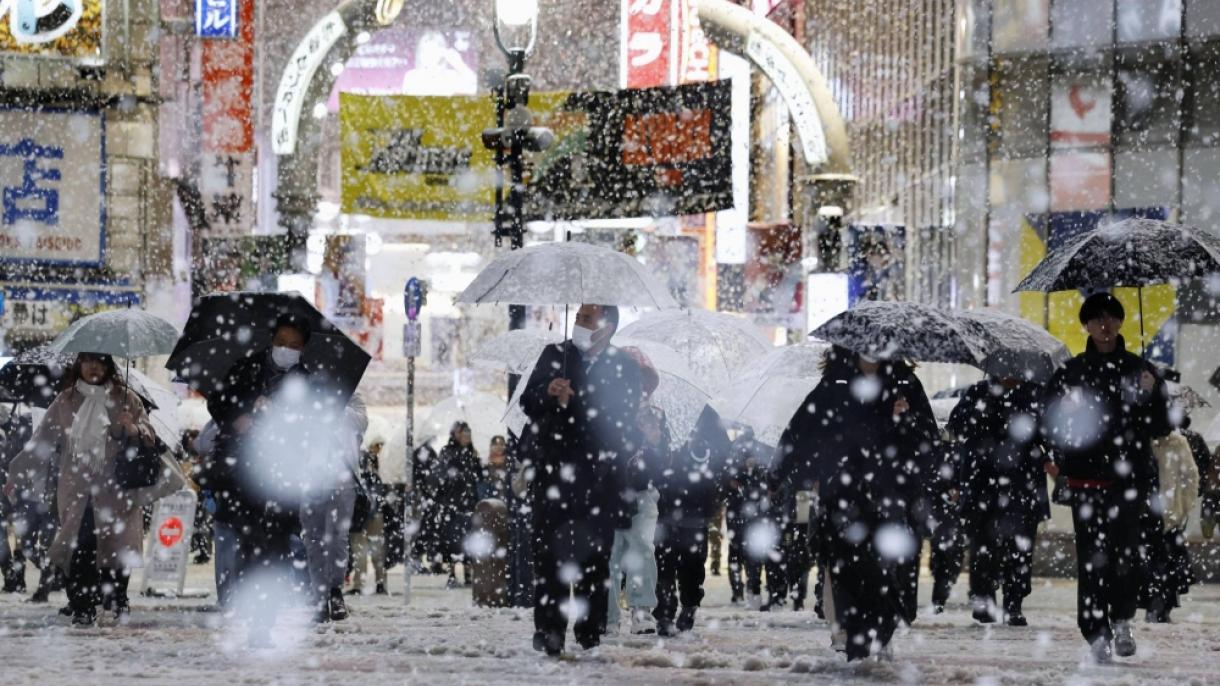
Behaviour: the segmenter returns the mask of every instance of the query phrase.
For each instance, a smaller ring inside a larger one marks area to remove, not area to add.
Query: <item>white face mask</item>
[[[586,352],[592,348],[594,344],[593,339],[593,335],[597,332],[580,326],[574,326],[571,338],[574,345],[582,352]]]
[[[287,370],[295,366],[299,363],[301,356],[301,351],[285,347],[275,346],[271,351],[273,363],[281,369]]]

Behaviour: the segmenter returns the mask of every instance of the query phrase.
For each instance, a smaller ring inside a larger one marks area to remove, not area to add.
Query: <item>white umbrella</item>
[[[502,419],[505,409],[504,400],[488,393],[477,392],[460,396],[453,396],[445,399],[435,405],[429,414],[416,429],[416,436],[442,436],[442,444],[447,441],[452,425],[459,421],[465,421],[471,428],[473,445],[481,457],[486,457],[492,436],[505,434],[505,425]]]
[[[155,406],[149,413],[149,420],[157,436],[172,450],[178,450],[181,446],[183,428],[179,416],[180,399],[173,391],[157,383],[138,370],[131,369],[128,383],[134,392],[142,398],[151,402]]]
[[[136,309],[118,309],[95,313],[76,321],[61,333],[49,346],[52,351],[63,353],[91,353],[133,358],[161,355],[167,355],[172,352],[180,332],[168,321],[144,311]]]
[[[485,342],[474,354],[471,359],[477,364],[504,370],[512,374],[529,375],[547,345],[563,342],[562,333],[542,328],[533,328],[509,331]]]
[[[678,304],[664,286],[631,256],[604,247],[574,242],[557,242],[533,246],[509,252],[493,260],[456,299],[456,303],[473,304],[559,305],[580,303],[656,308],[677,308]]]
[[[774,348],[752,321],[729,314],[692,309],[678,311],[648,312],[639,320],[625,327],[619,334],[625,338],[654,341],[662,343],[679,352],[704,385],[714,391],[721,390],[751,365]]]
[[[756,440],[775,447],[789,421],[821,378],[821,364],[829,345],[818,341],[786,346],[774,350],[757,363],[753,369],[735,380],[713,400],[712,404],[725,422],[743,424],[753,428]]]

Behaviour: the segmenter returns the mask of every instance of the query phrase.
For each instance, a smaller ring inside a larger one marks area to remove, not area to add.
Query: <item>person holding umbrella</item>
[[[140,398],[125,385],[112,356],[81,352],[68,375],[68,387],[57,396],[25,449],[13,460],[5,493],[7,498],[35,487],[49,459],[58,465],[57,503],[60,526],[50,549],[50,560],[65,572],[73,625],[92,625],[97,619],[98,604],[117,622],[124,622],[129,614],[128,587],[131,569],[140,566],[142,555],[142,507],[152,499],[122,487],[116,478],[117,463],[129,450],[154,449],[157,441]]]
[[[618,307],[587,304],[578,309],[571,341],[547,347],[536,364],[520,401],[537,441],[532,453],[535,469],[533,513],[535,538],[535,648],[555,657],[563,652],[566,631],[569,588],[575,586],[575,636],[585,650],[600,644],[600,629],[605,623],[609,562],[615,523],[624,506],[616,488],[606,488],[621,462],[639,451],[638,408],[642,384],[639,364],[610,344],[619,325]]]
[[[1152,452],[1152,440],[1170,432],[1166,386],[1149,363],[1127,350],[1119,330],[1126,314],[1121,303],[1110,293],[1097,293],[1085,299],[1078,316],[1089,337],[1084,352],[1073,358],[1052,378],[1040,426],[1055,462],[1050,474],[1065,477],[1072,509],[1078,562],[1078,624],[1096,662],[1109,662],[1115,652],[1121,657],[1134,655],[1137,648],[1130,623],[1135,614],[1140,580],[1141,519],[1157,486],[1157,464]]]

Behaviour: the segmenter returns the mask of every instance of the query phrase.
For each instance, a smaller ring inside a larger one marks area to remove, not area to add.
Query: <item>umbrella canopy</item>
[[[1167,384],[1172,402],[1181,408],[1185,412],[1190,413],[1201,408],[1210,407],[1211,403],[1207,400],[1199,393],[1191,387],[1177,382],[1169,382]]]
[[[133,392],[140,396],[149,412],[149,420],[158,438],[174,452],[181,448],[183,429],[179,416],[180,399],[176,393],[154,381],[140,371],[132,369],[130,373],[129,386]]]
[[[695,429],[701,414],[713,397],[705,386],[700,375],[688,366],[684,355],[670,347],[656,341],[615,337],[615,345],[620,348],[636,348],[643,352],[659,375],[659,383],[650,400],[651,404],[665,413],[674,448],[686,441]]]
[[[922,362],[936,362],[978,365],[985,358],[985,342],[973,331],[963,326],[948,312],[931,306],[910,302],[868,301],[835,316],[811,333],[813,337],[835,344],[869,357],[885,359],[902,358]]]
[[[677,308],[678,304],[665,287],[631,256],[603,247],[584,243],[558,242],[538,245],[506,253],[492,261],[456,299],[456,303],[477,304],[557,305],[581,303],[656,308]]]
[[[1145,218],[1128,218],[1084,233],[1046,255],[1014,290],[1050,292],[1066,290],[1128,286],[1136,287],[1195,278],[1220,271],[1220,237],[1208,231],[1186,225]]]
[[[502,419],[505,412],[505,400],[490,394],[477,392],[459,396],[451,396],[434,405],[427,417],[416,428],[416,437],[439,436],[441,445],[447,442],[450,431],[455,422],[464,421],[471,427],[473,446],[482,459],[486,457],[491,437],[505,434],[505,425]],[[424,441],[417,439],[417,445]]]
[[[54,353],[93,353],[129,358],[134,358],[169,354],[173,349],[179,334],[176,328],[166,320],[139,309],[120,309],[100,312],[79,319],[62,332],[48,347]]]
[[[1071,353],[1064,344],[1046,331],[1022,318],[991,310],[959,310],[952,313],[962,326],[967,327],[985,345],[984,356],[977,366],[989,375],[1004,378],[1013,378],[1040,383],[1048,383],[1055,371],[1071,357]]]
[[[75,355],[54,352],[44,345],[19,354],[0,367],[0,397],[6,402],[19,402],[42,408],[48,408],[59,392],[63,377],[75,362]]]
[[[722,389],[751,364],[765,355],[774,348],[752,321],[729,314],[690,309],[678,311],[647,312],[641,319],[623,328],[619,335],[626,339],[654,341],[665,345],[681,354],[691,370],[697,373],[702,384],[715,391]]]
[[[820,380],[822,375],[821,364],[830,345],[819,342],[808,342],[774,349],[716,396],[711,404],[726,422],[745,425],[753,428],[755,440],[769,446],[776,446],[788,422]]]
[[[270,346],[275,324],[282,316],[291,315],[307,323],[311,330],[310,339],[302,353],[301,362],[334,388],[345,401],[354,392],[370,360],[370,356],[297,293],[264,293],[237,292],[204,296],[193,308],[184,331],[165,366],[198,391],[208,393],[217,387],[237,361],[260,353]]]
[[[485,342],[472,357],[472,361],[478,364],[504,370],[511,374],[529,374],[547,345],[558,343],[563,340],[562,334],[548,329],[535,328],[508,331]]]

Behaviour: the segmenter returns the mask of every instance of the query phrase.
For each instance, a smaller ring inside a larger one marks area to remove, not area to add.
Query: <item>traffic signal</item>
[[[502,150],[508,152],[512,150],[514,139],[520,144],[522,150],[534,152],[541,152],[553,145],[555,138],[553,131],[545,127],[528,126],[521,128],[490,128],[483,131],[481,136],[484,147],[490,150]]]

